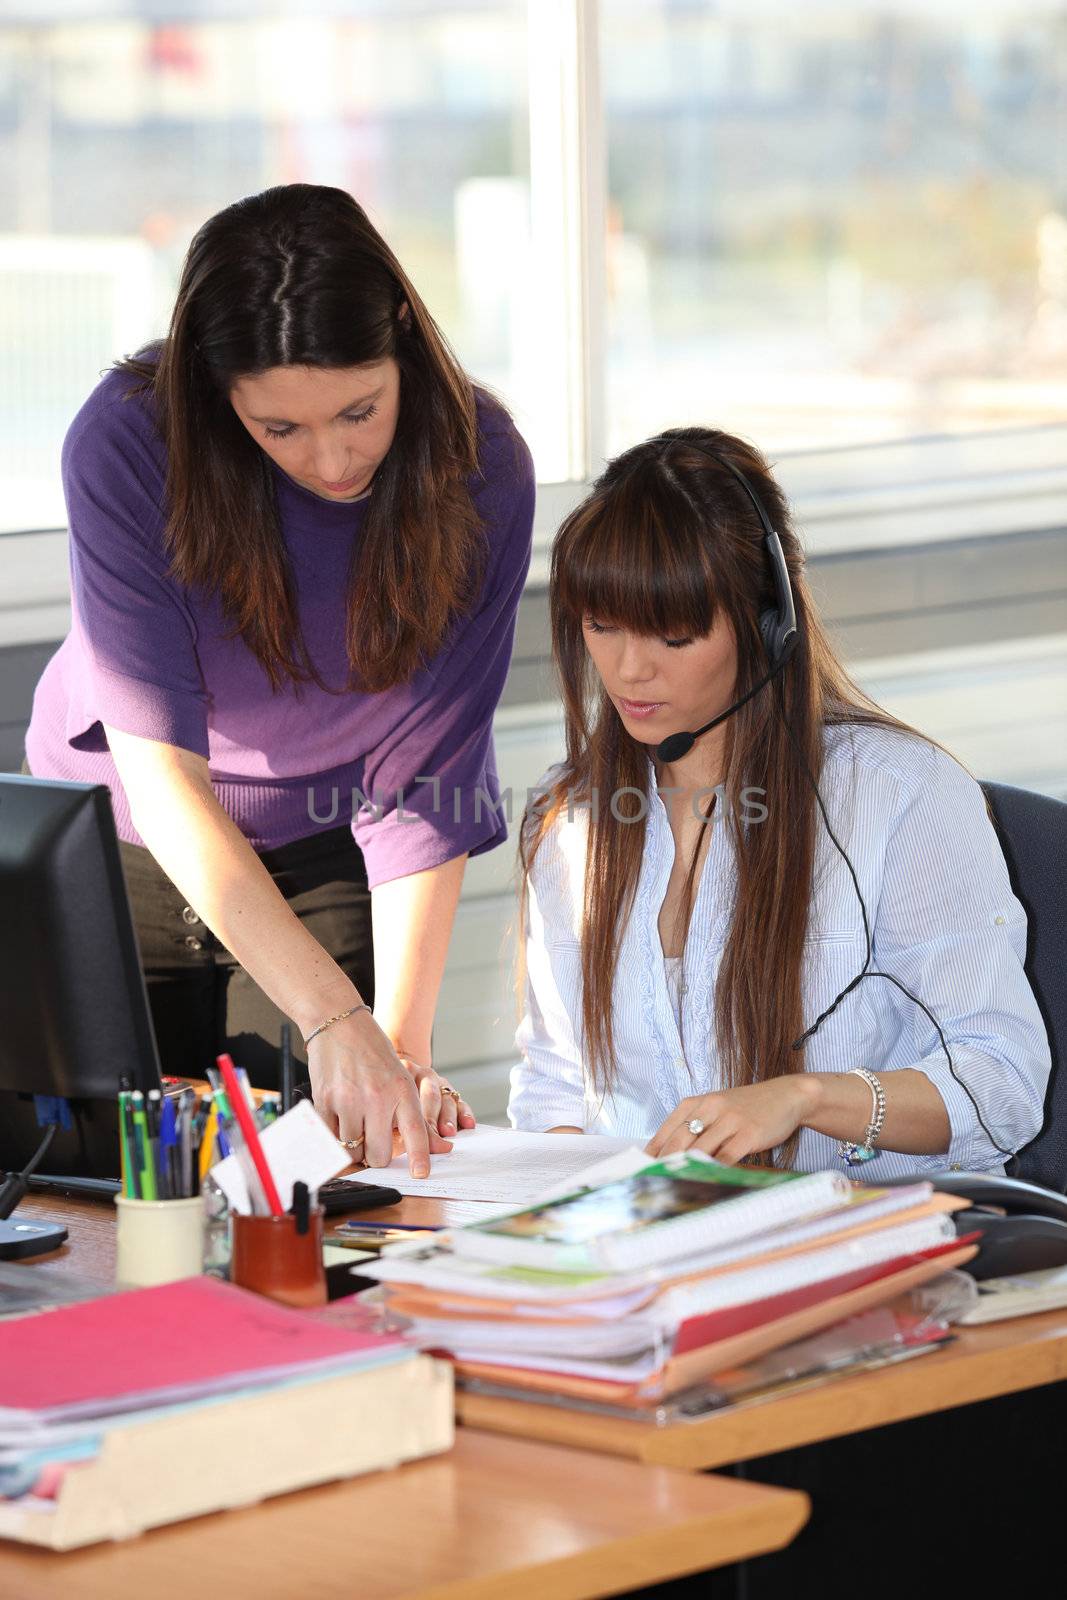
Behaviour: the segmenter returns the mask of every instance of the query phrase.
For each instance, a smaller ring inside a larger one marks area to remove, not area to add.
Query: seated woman
[[[654,1154],[696,1147],[730,1164],[753,1160],[810,1170],[877,1157],[859,1172],[873,1180],[942,1169],[996,1171],[1039,1131],[1050,1058],[1043,1022],[1023,970],[1026,926],[977,782],[937,744],[879,709],[850,679],[835,656],[804,580],[802,553],[781,491],[755,449],[723,432],[676,429],[619,456],[561,528],[552,552],[552,641],[565,704],[567,759],[544,777],[523,824],[525,1004],[508,1113],[517,1129],[596,1130],[646,1142]]]

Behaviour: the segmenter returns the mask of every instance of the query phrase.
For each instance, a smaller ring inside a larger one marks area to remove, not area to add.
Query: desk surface
[[[463,1429],[451,1453],[400,1468],[275,1498],[264,1504],[155,1530],[127,1544],[105,1544],[61,1555],[9,1544],[0,1546],[0,1589],[9,1600],[184,1600],[198,1592],[261,1600],[292,1600],[293,1595],[391,1600],[555,1600],[616,1593],[780,1548],[793,1538],[807,1518],[806,1496],[713,1476],[701,1476]]]
[[[183,1600],[199,1586],[242,1600],[289,1600],[295,1592],[378,1600],[567,1600],[616,1593],[781,1548],[793,1539],[809,1515],[806,1495],[728,1479],[703,1477],[631,1461],[592,1458],[582,1450],[504,1437],[463,1429],[452,1453],[388,1471],[275,1498],[265,1504],[155,1530],[126,1545],[105,1544],[61,1556],[12,1544],[0,1545],[0,1592],[14,1600],[89,1600],[107,1592],[114,1600]],[[47,1266],[97,1283],[111,1281],[114,1259],[113,1209],[107,1202],[32,1197],[21,1208],[61,1221],[70,1228],[70,1245],[25,1267]]]
[[[472,1427],[688,1469],[711,1468],[1067,1379],[1067,1309],[1063,1310],[963,1330],[948,1348],[904,1364],[834,1382],[768,1403],[726,1411],[706,1419],[662,1428],[541,1405],[459,1393],[457,1404],[459,1420]],[[113,1272],[114,1247],[110,1215],[94,1201],[35,1202],[36,1208],[61,1220],[78,1215],[78,1250],[57,1253],[40,1259],[59,1263],[66,1253],[73,1272],[107,1281]],[[448,1222],[448,1201],[408,1198],[398,1206],[362,1215],[431,1224]]]

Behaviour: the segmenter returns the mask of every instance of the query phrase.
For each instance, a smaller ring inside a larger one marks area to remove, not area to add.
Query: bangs
[[[709,540],[715,536],[688,499],[658,477],[644,487],[632,481],[617,486],[605,498],[584,503],[564,522],[553,548],[552,577],[555,606],[579,625],[585,617],[632,633],[668,637],[701,637],[711,631],[715,618]]]

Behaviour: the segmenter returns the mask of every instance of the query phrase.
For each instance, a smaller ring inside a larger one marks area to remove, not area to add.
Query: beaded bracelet
[[[360,1003],[348,1009],[325,1020],[308,1035],[303,1041],[305,1047],[322,1032],[336,1023],[364,1010],[368,1011],[372,1009],[364,1003]]]
[[[847,1166],[868,1161],[878,1154],[874,1145],[881,1132],[885,1120],[886,1102],[884,1088],[880,1079],[866,1068],[850,1069],[849,1075],[858,1075],[866,1082],[872,1093],[872,1114],[862,1144],[844,1140],[839,1146],[839,1154]]]

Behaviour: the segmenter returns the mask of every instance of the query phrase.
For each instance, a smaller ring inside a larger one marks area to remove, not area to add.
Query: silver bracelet
[[[862,1144],[843,1140],[839,1146],[839,1154],[847,1166],[869,1161],[877,1154],[874,1145],[880,1134],[884,1123],[886,1110],[886,1099],[883,1085],[879,1077],[865,1068],[849,1069],[849,1075],[858,1075],[866,1082],[872,1093],[872,1113]]]
[[[316,1027],[303,1041],[305,1047],[321,1033],[334,1024],[364,1010],[368,1011],[372,1009],[364,1003],[360,1003],[342,1012],[328,1018]]]

